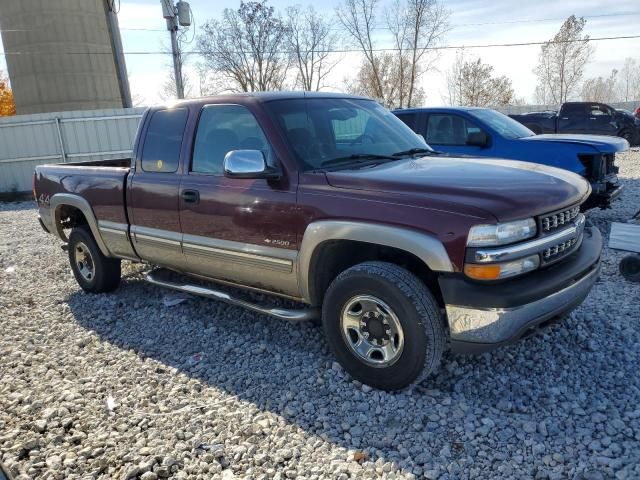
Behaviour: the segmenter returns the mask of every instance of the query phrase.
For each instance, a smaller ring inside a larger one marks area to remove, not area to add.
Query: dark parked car
[[[583,208],[599,207],[605,208],[621,194],[623,186],[619,184],[617,177],[618,168],[615,164],[615,153],[629,149],[627,143],[622,139],[603,136],[585,135],[536,135],[530,130],[516,121],[503,114],[491,109],[467,107],[441,107],[395,110],[395,114],[417,133],[423,136],[428,144],[437,150],[455,155],[463,154],[480,157],[487,157],[526,161],[562,168],[581,175],[591,183],[592,193],[588,201],[583,204]]]
[[[635,124],[638,128],[640,131],[640,106],[634,113],[628,110],[624,109],[616,109],[617,111],[622,113],[632,118],[633,119]]]
[[[165,267],[148,274],[150,283],[228,302],[282,319],[305,320],[321,314],[326,340],[339,362],[357,380],[387,390],[403,388],[438,367],[445,346],[459,352],[483,351],[518,340],[533,328],[560,318],[583,301],[599,276],[602,239],[598,229],[587,225],[579,206],[590,196],[590,183],[569,171],[530,163],[440,157],[396,117],[373,100],[336,94],[272,93],[203,98],[146,110],[138,131],[133,158],[36,167],[34,186],[42,227],[66,242],[70,264],[78,283],[86,292],[101,293],[118,288],[121,258]],[[276,307],[227,291],[211,282],[228,284],[296,300],[308,306],[294,308]]]
[[[593,102],[567,102],[562,105],[559,112],[536,112],[510,116],[537,134],[552,133],[590,134],[617,136],[626,139],[631,146],[640,143],[640,131],[631,115],[618,111],[609,105]]]

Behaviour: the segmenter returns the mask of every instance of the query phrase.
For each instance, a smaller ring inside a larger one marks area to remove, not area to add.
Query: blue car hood
[[[628,150],[629,146],[626,140],[618,137],[599,135],[563,134],[542,134],[519,139],[520,141],[529,142],[543,142],[564,143],[589,146],[595,149],[601,153],[614,153]]]

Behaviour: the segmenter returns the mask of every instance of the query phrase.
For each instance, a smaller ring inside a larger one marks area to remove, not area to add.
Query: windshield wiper
[[[394,153],[390,156],[395,157],[405,156],[424,153],[425,154],[429,154],[436,153],[432,150],[427,148],[417,147],[406,150]]]
[[[359,153],[361,154],[354,154],[346,156],[340,157],[335,158],[327,160],[321,163],[322,167],[351,161],[356,160],[365,160],[363,161],[372,160],[394,160],[393,156],[389,155],[369,154]]]

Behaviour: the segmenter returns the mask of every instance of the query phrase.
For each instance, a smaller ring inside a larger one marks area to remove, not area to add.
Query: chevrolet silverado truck
[[[568,102],[562,104],[559,111],[532,112],[519,115],[510,115],[510,117],[521,123],[537,134],[556,133],[583,134],[593,134],[623,137],[631,146],[640,143],[640,130],[635,123],[633,116],[619,111],[608,105],[595,102]]]
[[[583,302],[599,275],[602,240],[598,229],[587,225],[579,206],[590,196],[590,184],[572,172],[531,163],[490,159],[440,158],[398,118],[373,100],[337,94],[270,93],[212,97],[147,109],[141,121],[131,158],[36,167],[33,186],[42,227],[66,243],[71,269],[82,290],[94,293],[114,291],[119,285],[121,259],[153,265],[146,279],[152,284],[236,304],[266,315],[293,321],[321,318],[329,347],[345,370],[362,383],[386,390],[402,389],[438,368],[445,347],[461,353],[483,351],[514,342],[540,326],[554,322]],[[296,302],[271,302],[270,294]],[[243,295],[252,289],[269,295]]]
[[[584,210],[597,207],[606,208],[623,192],[623,186],[617,179],[618,168],[615,164],[615,154],[628,150],[629,146],[623,139],[597,135],[537,135],[523,125],[501,113],[487,108],[463,107],[439,107],[435,108],[414,108],[397,110],[393,113],[417,133],[423,136],[428,144],[438,151],[450,154],[497,158],[533,162],[565,169],[583,176],[591,183],[592,191],[588,200],[582,206]]]

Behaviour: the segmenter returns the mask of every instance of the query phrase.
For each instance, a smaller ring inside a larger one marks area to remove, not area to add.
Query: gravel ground
[[[562,324],[500,351],[473,357],[446,355],[440,373],[408,391],[392,394],[372,390],[351,380],[331,358],[319,327],[311,324],[291,325],[208,300],[193,298],[173,307],[164,306],[166,292],[141,281],[141,266],[125,265],[125,281],[113,295],[85,295],[76,284],[55,238],[40,231],[32,202],[0,205],[0,460],[20,478],[193,478],[304,478],[308,479],[387,478],[469,478],[640,479],[640,285],[626,282],[618,275],[617,264],[624,254],[605,249],[602,276],[585,303]],[[589,216],[607,234],[609,221],[626,221],[640,206],[640,150],[620,157],[621,176],[628,190],[612,210],[594,212]]]

